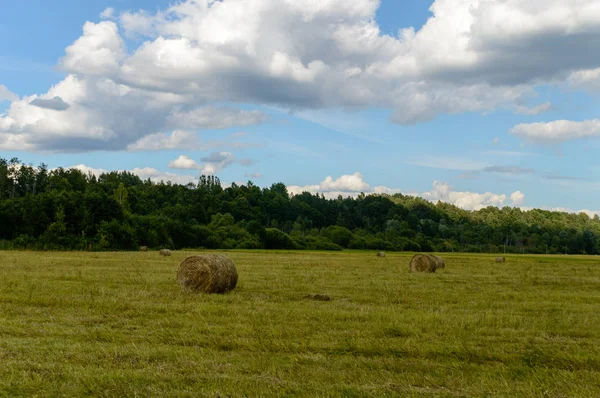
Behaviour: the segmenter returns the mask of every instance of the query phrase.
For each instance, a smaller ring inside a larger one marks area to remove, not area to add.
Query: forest
[[[361,250],[461,252],[599,254],[600,219],[583,214],[572,214],[542,210],[523,211],[518,208],[503,208],[489,207],[476,211],[467,211],[443,202],[432,203],[420,198],[403,195],[365,195],[327,199],[322,195],[307,193],[291,196],[282,182],[265,189],[251,183],[223,187],[216,176],[201,176],[197,184],[182,185],[144,180],[129,172],[111,172],[96,176],[73,169],[49,169],[44,163],[38,167],[23,164],[17,159],[0,159],[0,249],[123,251],[136,250],[140,247],[179,249],[230,249]]]

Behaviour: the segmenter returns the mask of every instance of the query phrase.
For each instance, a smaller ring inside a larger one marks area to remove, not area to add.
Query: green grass
[[[223,296],[182,294],[175,282],[175,271],[180,261],[190,253],[178,252],[166,259],[155,253],[46,253],[0,252],[0,397],[37,396],[122,396],[347,396],[449,396],[600,397],[600,259],[595,257],[549,256],[509,256],[507,264],[495,264],[493,256],[446,255],[447,269],[432,275],[408,274],[408,254],[390,254],[383,260],[371,253],[228,252],[236,262],[241,279],[235,291]],[[316,301],[306,297],[315,294],[329,295],[332,301]]]

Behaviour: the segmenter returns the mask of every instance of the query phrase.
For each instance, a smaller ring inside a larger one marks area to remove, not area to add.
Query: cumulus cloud
[[[522,192],[517,191],[508,196],[504,194],[464,192],[456,191],[446,182],[434,181],[431,191],[419,193],[407,193],[410,195],[418,196],[430,201],[435,202],[441,201],[452,204],[467,210],[478,210],[490,206],[502,207],[508,203],[507,199],[510,199],[510,203],[514,206],[521,206],[525,201],[525,196]],[[360,173],[355,173],[351,175],[345,175],[335,179],[328,177],[319,184],[303,186],[289,186],[288,190],[290,194],[295,195],[305,192],[316,194],[322,194],[328,198],[336,198],[341,195],[343,197],[355,197],[362,193],[369,194],[389,194],[402,193],[401,189],[379,186],[373,187],[368,184]]]
[[[545,123],[519,124],[511,129],[511,134],[531,142],[541,144],[545,144],[560,143],[571,140],[590,138],[594,138],[600,136],[600,118],[591,120],[576,122],[578,121],[561,120]]]
[[[223,129],[235,126],[260,123],[263,119],[259,112],[239,110],[227,107],[204,106],[194,107],[192,98],[179,95],[134,89],[111,80],[70,75],[41,97],[33,96],[12,102],[5,115],[0,115],[0,149],[68,151],[119,150],[129,148],[135,150],[155,150],[164,144],[167,149],[190,143],[195,137],[190,133],[167,133],[190,127],[197,129]],[[64,104],[54,99],[58,97]],[[59,112],[57,108],[66,108]]]
[[[525,196],[521,191],[517,191],[512,194],[511,194],[510,198],[513,206],[522,206],[525,200]]]
[[[50,99],[36,98],[30,102],[30,104],[38,107],[52,110],[61,111],[67,110],[71,106],[61,98],[56,96]]]
[[[154,182],[168,182],[185,185],[197,182],[198,177],[187,175],[181,175],[167,172],[163,172],[153,168],[147,167],[137,168],[129,170],[120,170],[123,171],[127,171],[138,176],[143,180],[149,179]],[[86,174],[91,174],[97,176],[110,171],[102,169],[91,167],[84,164],[80,164],[75,166],[69,167],[71,169],[77,169]]]
[[[478,210],[490,206],[500,207],[504,206],[507,198],[505,194],[486,193],[462,192],[453,191],[452,187],[448,183],[435,181],[431,191],[420,194],[421,197],[430,201],[435,202],[440,201],[452,204],[458,207],[468,210]]]
[[[189,170],[199,170],[201,174],[209,175],[213,175],[225,168],[229,167],[235,162],[235,158],[233,154],[228,152],[213,152],[209,156],[201,158],[202,164],[200,164],[187,156],[183,155],[180,156],[169,164],[169,168]]]
[[[257,111],[215,112],[212,104],[237,104],[270,105],[285,109],[364,108],[386,108],[392,110],[392,122],[411,124],[430,120],[441,114],[491,111],[504,108],[535,115],[548,109],[548,103],[531,108],[520,106],[542,84],[568,81],[576,83],[595,79],[599,67],[600,11],[596,0],[508,0],[503,2],[476,0],[435,0],[431,7],[432,16],[421,29],[406,27],[393,36],[382,33],[375,19],[380,0],[246,0],[183,0],[155,12],[127,12],[116,17],[110,8],[102,13],[103,22],[85,22],[82,36],[66,49],[59,65],[69,76],[44,95],[14,101],[6,115],[0,116],[0,149],[14,148],[17,141],[23,142],[19,149],[74,150],[124,149],[152,134],[167,134],[173,131],[218,128],[263,123],[266,117]],[[58,96],[72,106],[58,115],[50,109],[28,107],[38,98],[49,99]],[[140,38],[140,46],[127,49],[123,35]]]
[[[118,73],[122,61],[126,55],[125,43],[119,34],[118,27],[113,21],[105,21],[97,24],[90,22],[85,23],[83,29],[83,35],[65,50],[66,54],[61,60],[60,64],[62,68],[71,73],[76,73],[84,75],[96,75],[109,77]]]
[[[18,100],[18,96],[10,91],[9,92],[8,88],[3,85],[0,85],[0,102],[7,101],[14,101]]]
[[[170,162],[168,167],[176,169],[197,170],[201,168],[199,164],[192,159],[186,156],[182,155],[175,160]]]

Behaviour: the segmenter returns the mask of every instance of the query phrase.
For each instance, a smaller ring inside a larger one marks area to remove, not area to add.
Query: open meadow
[[[178,264],[191,252],[174,252],[172,257],[163,258],[156,253],[0,252],[0,397],[37,396],[205,396],[209,397],[274,396],[454,396],[600,397],[600,257],[554,256],[508,256],[506,264],[496,264],[493,257],[482,255],[444,255],[448,267],[434,274],[412,274],[407,271],[410,255],[389,253],[386,258],[376,258],[375,253],[265,252],[227,252],[236,262],[239,274],[238,288],[226,295],[194,295],[181,292],[174,278]]]

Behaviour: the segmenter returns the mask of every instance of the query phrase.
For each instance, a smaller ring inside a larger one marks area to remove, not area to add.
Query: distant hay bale
[[[433,255],[427,254],[417,254],[411,259],[410,264],[410,268],[411,272],[432,273],[436,272],[437,269],[441,269],[446,267],[445,262],[442,258]]]
[[[323,294],[310,294],[306,296],[305,297],[305,298],[317,301],[331,301],[331,297],[327,295]]]
[[[171,256],[171,251],[167,249],[161,249],[163,250],[159,250],[161,251],[159,252],[161,256],[163,256],[167,257]]]
[[[188,291],[197,292],[222,294],[231,291],[236,287],[238,279],[238,275],[236,267],[233,261],[226,256],[213,254],[207,254],[188,257],[181,263],[177,272],[177,281],[181,288]]]
[[[378,254],[377,252],[377,257],[384,258],[386,257],[386,253],[384,252],[379,252]]]
[[[148,252],[148,247],[146,246],[140,246],[139,251],[144,252]]]
[[[496,263],[504,263],[506,262],[506,258],[504,257],[497,257],[495,260]]]

